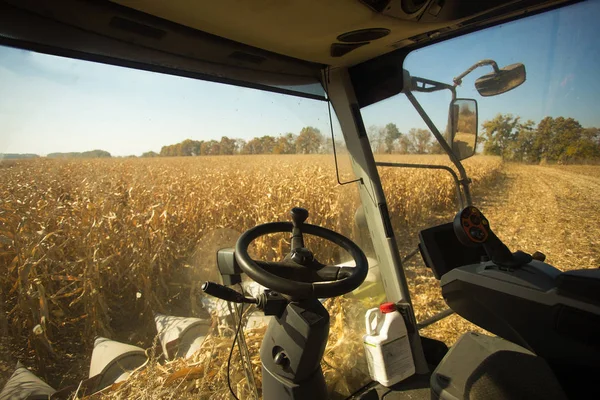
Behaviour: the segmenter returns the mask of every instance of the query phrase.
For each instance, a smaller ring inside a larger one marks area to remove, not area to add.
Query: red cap
[[[387,303],[382,303],[379,308],[382,313],[388,313],[393,312],[397,310],[395,303],[391,302],[385,302]]]

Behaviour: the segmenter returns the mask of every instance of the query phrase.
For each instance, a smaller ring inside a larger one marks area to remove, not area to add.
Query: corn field
[[[199,305],[203,280],[217,280],[215,254],[218,249],[233,246],[239,234],[257,224],[289,219],[289,210],[296,205],[307,208],[310,214],[308,222],[327,227],[351,238],[357,237],[354,214],[360,204],[356,183],[343,186],[337,184],[332,156],[230,156],[140,159],[52,160],[46,159],[0,163],[0,334],[10,339],[10,347],[56,386],[66,383],[64,376],[82,379],[86,369],[71,365],[85,365],[94,337],[98,335],[149,347],[154,337],[152,312],[210,317]],[[416,246],[416,232],[434,221],[450,220],[456,207],[454,187],[450,176],[443,172],[382,167],[380,173],[401,252],[407,252]],[[333,320],[325,363],[327,383],[339,393],[350,393],[352,384],[339,382],[348,371],[357,368],[357,362],[344,365],[343,353],[334,350],[351,340],[347,321],[362,320],[358,312],[350,310]],[[477,156],[465,162],[475,188],[493,181],[500,172],[502,163],[497,159]],[[253,253],[257,258],[274,259],[283,256],[289,248],[286,235],[275,235],[255,244]],[[309,245],[321,261],[341,261],[342,255],[319,240],[312,240]],[[383,156],[382,161],[445,163],[445,157]],[[215,383],[204,397],[227,396],[226,391]],[[417,309],[417,317],[431,314],[427,309]],[[342,300],[329,301],[330,307],[341,307]],[[418,276],[408,275],[411,283],[419,284]],[[130,395],[135,386],[121,392]],[[357,340],[355,354],[362,352]],[[201,390],[187,385],[184,390]],[[195,374],[205,375],[204,369]]]

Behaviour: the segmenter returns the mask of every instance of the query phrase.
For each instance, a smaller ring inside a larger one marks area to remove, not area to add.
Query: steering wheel
[[[241,270],[258,283],[272,290],[296,299],[325,298],[339,296],[352,291],[361,285],[368,273],[368,264],[367,259],[362,250],[351,240],[340,234],[322,227],[303,223],[308,217],[308,210],[296,207],[291,210],[292,222],[276,222],[259,225],[247,231],[240,236],[235,247],[235,258]],[[248,248],[253,241],[262,236],[275,233],[289,233],[292,232],[291,245],[291,251],[282,262],[268,262],[253,260],[248,253]],[[320,263],[308,249],[304,247],[303,233],[314,235],[334,243],[349,253],[355,261],[355,267],[341,266],[328,266]]]

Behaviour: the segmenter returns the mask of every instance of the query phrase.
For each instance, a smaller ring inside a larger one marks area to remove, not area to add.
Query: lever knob
[[[293,207],[290,213],[293,223],[295,227],[296,227],[304,223],[308,217],[309,214],[307,210],[303,208],[299,207]]]
[[[537,251],[533,253],[532,258],[539,261],[544,262],[546,258],[546,255],[541,252]]]

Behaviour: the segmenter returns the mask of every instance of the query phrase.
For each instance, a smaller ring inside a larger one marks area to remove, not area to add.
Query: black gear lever
[[[302,232],[302,228],[309,214],[305,208],[295,207],[290,211],[293,225],[291,243],[290,259],[299,264],[309,266],[314,260],[314,255],[305,246]]]

